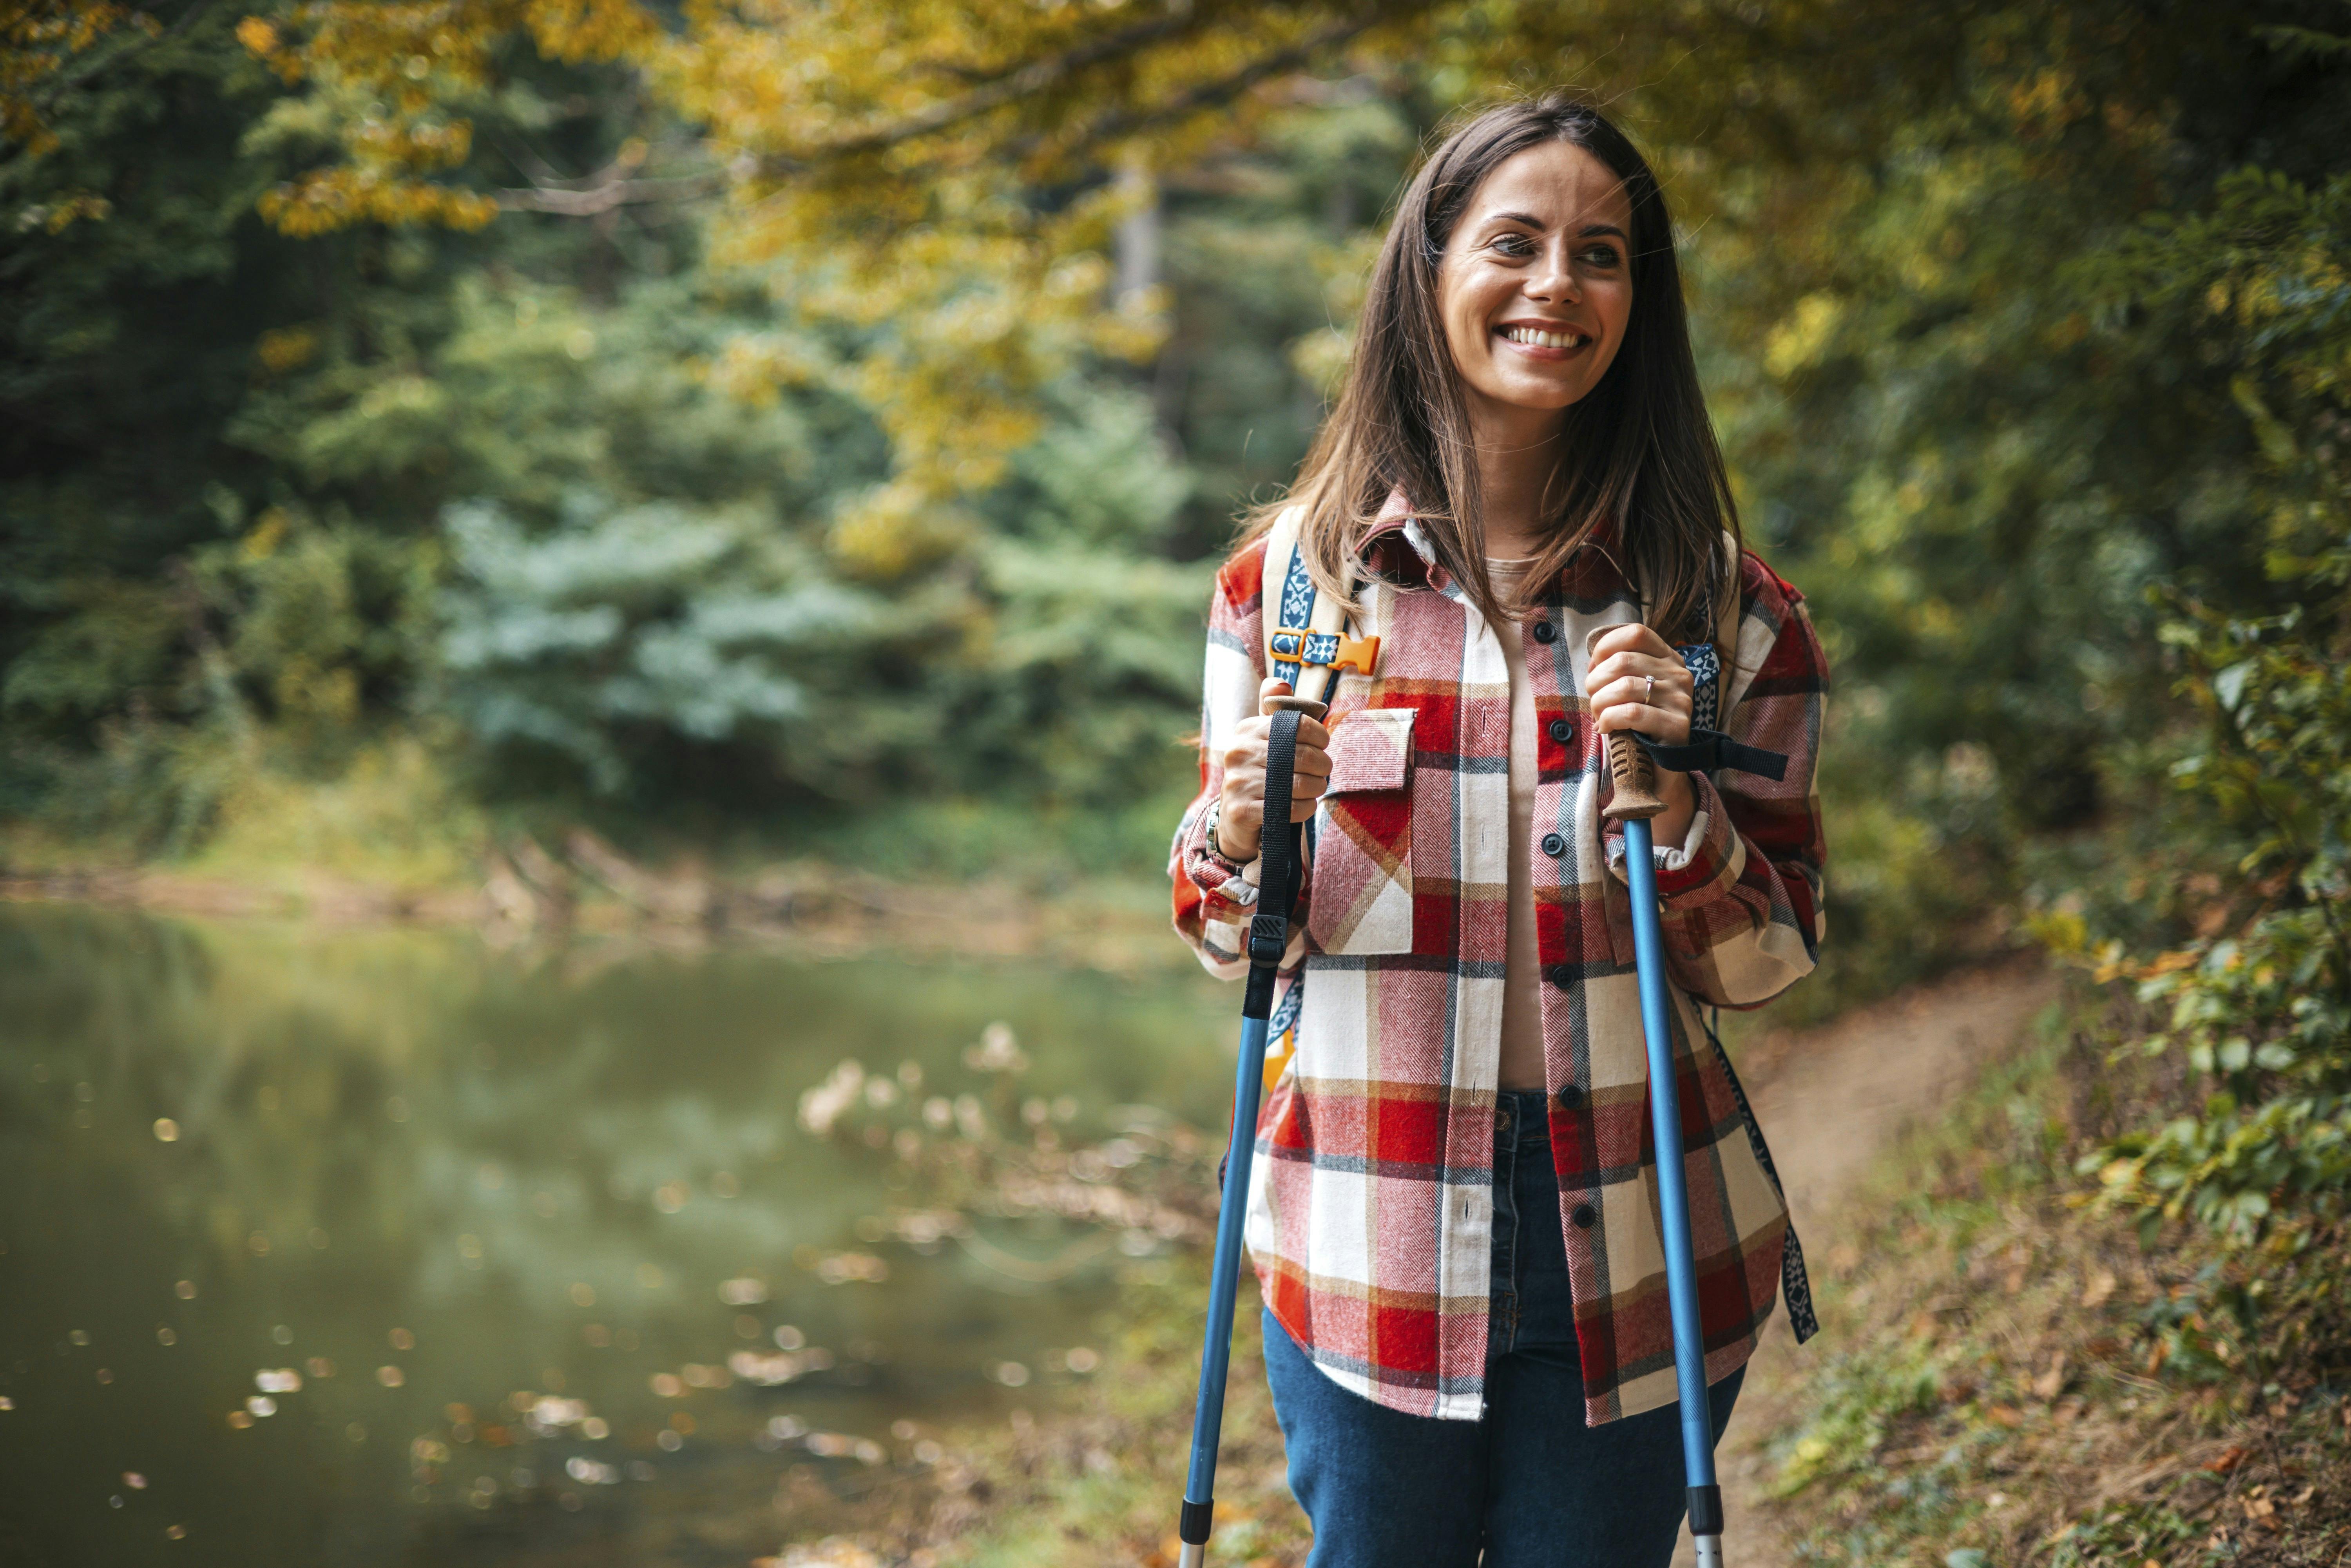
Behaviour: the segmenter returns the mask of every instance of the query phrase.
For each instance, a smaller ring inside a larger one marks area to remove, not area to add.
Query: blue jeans
[[[1670,1405],[1597,1427],[1587,1427],[1556,1176],[1549,1147],[1545,1096],[1508,1091],[1498,1097],[1490,1322],[1485,1417],[1478,1423],[1398,1413],[1343,1388],[1318,1370],[1270,1312],[1263,1320],[1268,1375],[1287,1446],[1290,1486],[1315,1530],[1307,1568],[1667,1568],[1686,1507],[1677,1406]],[[1743,1378],[1743,1367],[1709,1389],[1713,1431],[1719,1442]]]

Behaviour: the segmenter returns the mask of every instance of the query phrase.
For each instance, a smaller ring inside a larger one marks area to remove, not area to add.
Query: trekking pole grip
[[[1612,800],[1602,814],[1608,821],[1646,820],[1663,812],[1666,807],[1656,791],[1655,762],[1633,733],[1618,731],[1605,737],[1606,757],[1614,788]],[[1592,629],[1586,639],[1587,672],[1593,650],[1602,637],[1616,629],[1614,625]]]
[[[1607,759],[1614,787],[1613,798],[1602,814],[1609,821],[1646,820],[1662,813],[1666,807],[1656,791],[1655,763],[1632,732],[1618,731],[1607,735]]]

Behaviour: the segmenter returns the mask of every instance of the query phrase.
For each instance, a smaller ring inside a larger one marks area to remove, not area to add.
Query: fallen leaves
[[[2079,1299],[2080,1305],[2085,1308],[2095,1308],[2104,1304],[2113,1294],[2118,1283],[2117,1276],[2110,1270],[2101,1267],[2092,1272]]]

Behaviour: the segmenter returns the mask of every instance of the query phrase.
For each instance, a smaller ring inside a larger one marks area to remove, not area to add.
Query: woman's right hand
[[[1258,857],[1262,832],[1268,747],[1273,710],[1266,700],[1292,694],[1290,683],[1269,677],[1260,685],[1260,716],[1241,721],[1222,757],[1223,780],[1216,834],[1218,850],[1228,859],[1245,863]],[[1296,736],[1290,814],[1293,823],[1310,820],[1328,785],[1331,772],[1328,732],[1322,724],[1301,714]]]

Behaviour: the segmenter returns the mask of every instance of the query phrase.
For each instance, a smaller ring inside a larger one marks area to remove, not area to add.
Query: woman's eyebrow
[[[1539,230],[1549,226],[1542,219],[1522,212],[1509,211],[1490,214],[1485,221],[1489,224],[1510,224]],[[1623,229],[1612,224],[1598,223],[1586,225],[1579,230],[1579,237],[1612,235],[1629,244],[1629,237]]]

